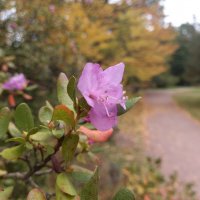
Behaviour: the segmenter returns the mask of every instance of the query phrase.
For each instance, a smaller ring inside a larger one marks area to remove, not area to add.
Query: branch
[[[2,176],[4,179],[13,178],[19,179],[23,179],[25,175],[25,173],[15,172],[13,173],[6,174]]]
[[[46,193],[46,196],[47,200],[49,200],[56,195],[54,194],[56,193],[52,193],[50,194],[51,193]]]
[[[0,178],[3,177],[5,179],[13,178],[16,179],[20,179],[24,180],[24,176],[25,177],[27,173],[23,172],[25,173],[21,172],[12,172],[14,173],[9,173],[2,176]],[[53,171],[52,169],[48,169],[48,170],[39,171],[35,172],[35,174],[33,175],[39,176],[51,173]],[[33,181],[31,180],[29,179],[29,181]]]
[[[45,158],[44,161],[42,161],[39,165],[35,165],[32,170],[31,170],[24,176],[24,180],[28,179],[30,177],[34,174],[41,169],[46,166],[47,163],[51,160],[52,156],[56,154],[59,150],[61,146],[64,139],[64,136],[62,136],[58,141],[55,147],[54,148],[54,152]]]
[[[54,156],[59,150],[65,137],[66,136],[64,136],[59,139],[55,147],[54,148],[54,152],[46,157],[41,163],[32,167],[30,164],[30,162],[27,157],[25,158],[19,158],[24,161],[28,164],[29,168],[29,171],[27,173],[23,173],[17,172],[7,174],[1,177],[6,178],[14,178],[18,179],[27,180],[32,183],[33,183],[33,181],[30,177],[35,174],[37,176],[38,176],[42,175],[47,174],[53,171],[52,169],[51,169],[40,171],[39,170],[46,166],[49,161],[51,160],[52,156]]]
[[[30,171],[32,168],[32,167],[27,155],[23,158],[24,157],[18,158],[23,161],[28,165]]]
[[[28,180],[32,187],[36,188],[40,188],[39,187],[32,178],[33,177],[31,177],[30,176]]]
[[[33,175],[39,176],[51,173],[53,170],[52,169],[48,169],[46,170],[34,172],[36,173]]]

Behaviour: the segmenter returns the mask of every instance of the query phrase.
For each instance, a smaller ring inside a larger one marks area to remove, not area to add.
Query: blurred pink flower
[[[14,22],[13,22],[9,24],[10,28],[12,28],[14,31],[17,27],[17,24]]]
[[[114,66],[112,66],[104,70],[99,66],[101,65],[91,63],[87,63],[84,68],[78,83],[78,88],[88,103],[91,107],[89,114],[89,118],[92,124],[99,130],[104,131],[109,129],[116,125],[117,121],[117,104],[120,104],[126,110],[125,103],[125,97],[123,97],[123,87],[121,83],[124,71],[124,64],[120,63]]]
[[[80,133],[81,132],[89,138],[89,141],[90,143],[95,142],[104,142],[108,140],[111,136],[113,134],[113,130],[112,128],[108,130],[104,131],[95,130],[91,130],[83,126],[82,125],[79,129]]]
[[[52,13],[56,12],[55,11],[55,5],[54,4],[50,4],[49,7],[49,11]]]
[[[18,74],[9,78],[3,85],[3,89],[11,91],[16,90],[22,90],[27,86],[28,82],[24,75],[25,74],[20,73],[22,74]]]

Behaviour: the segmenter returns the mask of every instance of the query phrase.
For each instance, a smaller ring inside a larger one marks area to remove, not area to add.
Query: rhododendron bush
[[[43,200],[47,199],[66,200],[98,200],[98,185],[99,179],[98,170],[98,166],[93,167],[92,163],[97,164],[98,159],[92,150],[93,143],[107,141],[113,132],[113,127],[117,125],[117,116],[126,113],[140,98],[127,99],[123,90],[122,81],[124,70],[124,64],[120,63],[104,70],[97,64],[87,63],[78,81],[73,76],[68,79],[64,72],[59,75],[57,83],[57,91],[58,105],[52,105],[48,100],[38,113],[38,120],[33,117],[32,112],[28,104],[24,103],[17,105],[15,109],[10,109],[6,106],[0,110],[0,138],[4,143],[0,153],[3,168],[0,171],[0,175],[3,179],[0,195],[0,200],[13,199],[12,195],[15,191],[15,183],[7,181],[13,179],[26,184],[27,191],[26,198],[29,200]],[[22,73],[11,78],[3,84],[3,89],[11,92],[12,94],[23,90],[27,86],[28,82]],[[133,191],[123,188],[113,195],[113,200],[134,200]],[[43,177],[47,179],[49,183],[47,185]],[[50,184],[54,189],[49,189]]]

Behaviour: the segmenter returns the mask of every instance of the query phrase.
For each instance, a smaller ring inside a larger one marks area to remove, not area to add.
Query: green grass
[[[179,93],[178,93],[174,96],[176,101],[177,101],[179,105],[188,111],[191,115],[200,120],[200,88],[192,88],[190,89],[186,89],[186,90]]]

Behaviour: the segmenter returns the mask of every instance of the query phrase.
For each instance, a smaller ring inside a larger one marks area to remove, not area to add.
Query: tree
[[[9,0],[4,2],[4,11],[13,10],[12,16],[8,16],[9,22],[5,21],[5,32],[3,41],[10,41],[4,45],[15,57],[15,63],[18,71],[22,71],[31,79],[40,83],[44,87],[48,87],[50,92],[54,85],[56,76],[60,70],[73,74],[77,74],[87,61],[97,62],[102,64],[106,67],[121,62],[126,63],[126,78],[135,77],[140,81],[149,81],[154,76],[166,70],[166,58],[174,51],[175,46],[172,42],[174,35],[172,27],[165,27],[163,23],[163,13],[159,1],[141,0],[120,1],[119,3],[111,4],[104,0],[92,0],[88,1],[84,0],[69,0],[65,1],[61,0],[57,0],[53,1],[49,0],[43,1],[35,0],[31,3],[25,0]],[[10,22],[12,25],[9,34],[8,29]],[[10,8],[6,7],[8,5],[12,6]]]
[[[200,42],[200,34],[196,28],[195,25],[189,24],[184,24],[179,27],[178,31],[178,35],[176,40],[179,46],[179,47],[172,56],[170,62],[169,61],[170,67],[170,68],[169,72],[174,76],[178,78],[179,80],[177,84],[181,85],[190,84],[195,84],[200,83],[199,75],[200,69],[200,60],[199,56]]]
[[[175,50],[176,46],[173,41],[175,34],[172,28],[170,27],[165,28],[163,24],[163,13],[158,1],[133,1],[129,4],[124,3],[121,5],[116,7],[118,14],[116,20],[117,24],[116,25],[115,32],[117,44],[116,45],[119,53],[117,53],[117,60],[123,59],[127,66],[127,76],[133,76],[137,77],[141,81],[149,81],[153,77],[158,74],[166,70],[166,61],[170,54]]]

